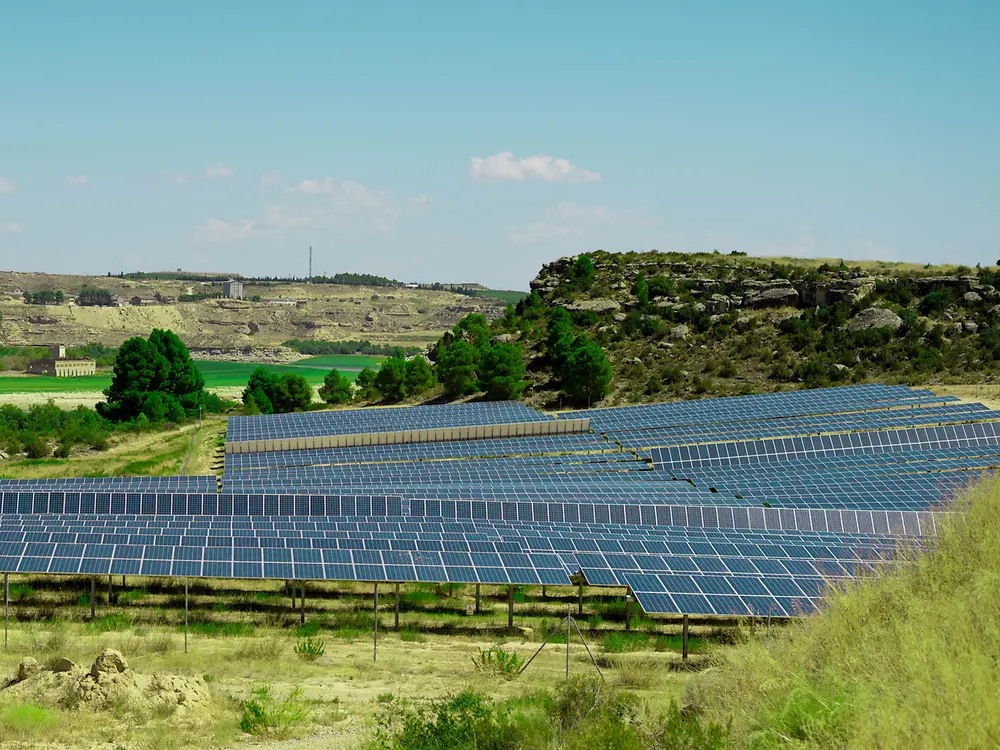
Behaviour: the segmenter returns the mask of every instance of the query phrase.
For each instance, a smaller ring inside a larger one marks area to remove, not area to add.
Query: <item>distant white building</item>
[[[235,279],[229,279],[223,283],[223,297],[230,299],[244,299],[244,289],[243,282]]]

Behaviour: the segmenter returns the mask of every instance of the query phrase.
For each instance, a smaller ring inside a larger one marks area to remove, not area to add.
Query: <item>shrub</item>
[[[315,661],[325,654],[325,645],[323,641],[319,639],[314,640],[310,635],[297,644],[294,648],[295,653],[301,658],[306,661]]]
[[[305,704],[301,687],[296,687],[282,700],[276,698],[270,685],[262,684],[253,688],[247,698],[239,703],[240,715],[239,725],[242,731],[255,736],[272,736],[278,738],[288,737],[296,727],[300,725],[308,718],[309,712]]]
[[[477,673],[489,676],[497,676],[510,679],[518,675],[524,664],[524,660],[519,657],[516,652],[506,650],[501,646],[497,645],[484,650],[480,649],[479,655],[472,658]]]

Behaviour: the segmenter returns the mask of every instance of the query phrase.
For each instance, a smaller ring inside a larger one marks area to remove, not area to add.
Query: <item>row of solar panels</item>
[[[956,405],[957,406],[881,411],[878,417],[856,418],[865,415],[830,415],[829,419],[823,418],[762,420],[755,422],[743,422],[695,427],[668,428],[606,433],[606,437],[625,449],[637,450],[658,447],[663,448],[695,443],[805,436],[827,433],[897,429],[902,427],[937,426],[995,420],[1000,419],[1000,411]]]
[[[241,417],[231,417],[228,422],[227,442],[237,442],[323,436],[377,433],[410,430],[421,430],[544,421],[553,419],[518,402],[485,402],[399,408],[350,409],[333,411]]]
[[[791,459],[815,456],[847,456],[879,453],[956,448],[966,448],[1000,444],[1000,423],[984,422],[936,427],[878,431],[754,441],[738,441],[679,446],[665,449],[652,449],[652,459],[655,465],[670,470],[692,467],[780,462]]]
[[[354,447],[330,449],[275,451],[226,455],[226,471],[244,469],[272,467],[341,464],[362,464],[395,461],[417,461],[456,458],[482,458],[529,455],[533,454],[593,451],[619,451],[618,446],[610,444],[606,439],[597,434],[580,433],[568,435],[452,441],[435,443]]]
[[[902,386],[860,385],[810,391],[801,391],[729,397],[699,401],[677,402],[574,412],[574,416],[589,417],[595,430],[606,431],[687,425],[824,414],[957,401],[954,397],[937,396],[930,392],[910,389]]]
[[[24,492],[0,494],[3,514],[43,514],[58,517],[62,514],[129,514],[171,517],[218,516],[270,517],[275,516],[308,516],[332,518],[359,515],[375,519],[405,515],[417,518],[431,518],[518,522],[555,522],[750,529],[778,529],[918,535],[932,532],[934,515],[913,510],[807,509],[729,505],[727,500],[716,505],[693,503],[687,505],[652,496],[647,503],[588,503],[572,497],[573,502],[471,501],[362,495],[355,496],[319,495],[103,493]]]

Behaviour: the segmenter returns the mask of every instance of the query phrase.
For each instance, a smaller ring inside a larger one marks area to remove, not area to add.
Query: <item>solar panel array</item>
[[[238,417],[229,418],[227,440],[231,442],[386,432],[548,421],[553,419],[518,402],[487,402],[380,409],[349,409],[332,411]]]
[[[215,477],[132,478],[0,482],[0,570],[18,572],[517,584],[567,584],[578,575],[592,586],[629,586],[646,612],[710,615],[793,615],[814,611],[828,585],[875,569],[893,556],[901,537],[918,546],[936,530],[945,501],[983,474],[1000,467],[1000,413],[919,390],[878,384],[566,413],[590,418],[593,433],[227,454],[220,493]],[[228,442],[541,421],[552,419],[517,403],[485,403],[232,418]]]

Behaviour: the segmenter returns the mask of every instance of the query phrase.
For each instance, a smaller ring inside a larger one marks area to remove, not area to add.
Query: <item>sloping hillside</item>
[[[546,317],[558,306],[569,310],[577,329],[595,339],[609,355],[615,376],[604,404],[705,395],[720,395],[871,380],[921,382],[988,382],[997,376],[1000,357],[1000,295],[996,268],[934,267],[884,263],[846,264],[836,261],[749,258],[745,256],[648,252],[619,254],[597,251],[587,254],[591,264],[567,257],[546,265],[531,284],[534,295],[518,308],[523,312],[534,302],[538,309],[510,331],[525,347],[532,386],[528,397],[539,403],[557,403],[561,384],[553,378],[545,347]]]
[[[227,349],[255,347],[272,347],[290,339],[315,340],[349,340],[366,339],[375,343],[408,346],[425,346],[469,312],[479,312],[491,319],[503,313],[503,301],[465,296],[448,291],[394,287],[374,287],[280,282],[245,286],[246,301],[211,298],[179,302],[184,294],[193,297],[222,294],[221,284],[201,281],[147,280],[0,272],[0,343],[7,346],[53,343],[80,345],[91,341],[113,346],[134,335],[148,335],[153,327],[174,329],[190,347]],[[149,306],[83,307],[72,303],[82,288],[103,289],[128,300],[136,296],[159,296],[167,301],[153,303]],[[62,305],[26,305],[23,293],[57,290],[65,294]]]

